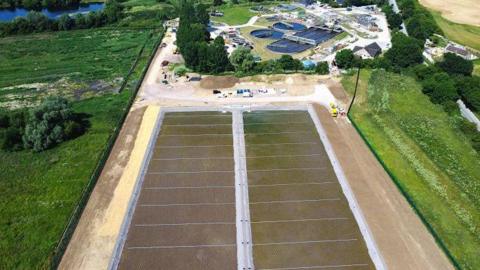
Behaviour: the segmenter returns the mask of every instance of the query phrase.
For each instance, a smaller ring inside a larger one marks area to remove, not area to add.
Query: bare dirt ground
[[[106,269],[110,260],[126,209],[137,173],[139,169],[139,164],[143,157],[144,149],[153,129],[153,123],[156,115],[154,110],[147,111],[142,108],[130,112],[125,122],[104,169],[93,191],[60,264],[58,269]],[[131,160],[137,159],[136,163]],[[139,149],[135,152],[135,147]],[[144,124],[141,125],[143,119]]]
[[[443,17],[451,21],[458,23],[480,26],[480,1],[476,0],[420,0],[421,4],[433,10],[441,12]]]
[[[191,133],[202,125],[208,126],[217,125],[223,129],[222,134],[232,130],[231,114],[215,113],[217,117],[199,116],[194,112],[189,115],[179,115],[175,113],[167,113],[164,117],[164,122],[154,148],[149,150],[157,153],[150,161],[146,173],[147,181],[142,184],[140,195],[130,225],[118,269],[193,269],[218,270],[237,269],[236,245],[234,165],[232,156],[225,155],[233,149],[233,138],[225,142],[218,141],[216,133],[203,133],[207,141],[213,142],[206,147],[197,138],[198,133]],[[201,150],[207,148],[217,148],[218,145],[223,146],[228,145],[230,149],[205,157],[202,150],[195,155],[189,153],[182,158],[177,156],[179,151],[186,148]],[[199,179],[208,183],[192,186],[170,181],[172,177],[184,177],[187,173],[191,179]],[[184,137],[183,141],[165,145],[163,140],[173,137]],[[218,173],[224,177],[226,185],[214,186]],[[167,150],[160,153],[156,150]]]
[[[210,76],[202,79],[199,86],[205,89],[220,89],[233,87],[239,80],[237,77],[231,76]]]
[[[327,133],[331,143],[368,224],[388,269],[430,269],[434,270],[453,269],[452,265],[420,220],[415,214],[406,200],[380,165],[351,124],[344,118],[333,119],[325,108],[317,106],[317,113]]]
[[[325,268],[366,270],[375,268],[368,254],[367,249],[323,146],[308,113],[304,111],[292,112],[262,112],[244,113],[247,154],[247,167],[249,179],[249,194],[253,241],[253,252],[255,267],[259,269],[320,269]],[[299,131],[293,123],[300,123],[305,131]],[[284,172],[297,173],[297,177],[291,177]],[[283,170],[281,175],[276,174],[278,169]],[[263,135],[266,130],[270,135]],[[269,147],[262,147],[267,142]],[[282,132],[284,133],[270,134],[273,132]],[[266,141],[260,141],[263,136]],[[315,171],[314,175],[309,173]]]

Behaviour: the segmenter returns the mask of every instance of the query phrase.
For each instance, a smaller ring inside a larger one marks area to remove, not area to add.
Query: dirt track
[[[342,166],[345,174],[368,223],[379,249],[382,254],[388,269],[420,269],[424,270],[429,269],[434,270],[453,269],[452,265],[420,220],[413,211],[408,203],[370,151],[351,124],[347,122],[346,118],[333,119],[323,107],[317,106],[316,110],[328,135],[329,139]]]

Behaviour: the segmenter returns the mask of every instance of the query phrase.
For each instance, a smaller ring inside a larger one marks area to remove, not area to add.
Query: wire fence
[[[81,216],[84,209],[102,171],[111,152],[125,120],[136,97],[136,96],[150,65],[153,60],[166,31],[162,30],[157,41],[155,43],[151,54],[141,74],[139,79],[134,86],[132,96],[131,96],[127,105],[124,110],[107,142],[107,143],[87,184],[83,191],[80,199],[70,218],[54,251],[50,261],[50,269],[57,269]],[[138,54],[128,73],[126,75],[119,92],[123,91],[127,86],[131,76],[135,70],[142,57],[144,50],[150,39],[147,39]]]
[[[377,160],[393,181],[398,189],[406,199],[416,214],[420,219],[434,238],[436,242],[440,247],[456,269],[463,269],[455,258],[451,253],[442,239],[438,234],[434,228],[423,214],[419,208],[416,204],[414,199],[410,196],[407,190],[402,186],[401,182],[397,176],[391,171],[382,159],[377,150],[369,141],[366,136],[361,129],[352,116],[350,110],[347,115],[349,119],[360,136],[365,143],[373,154]]]

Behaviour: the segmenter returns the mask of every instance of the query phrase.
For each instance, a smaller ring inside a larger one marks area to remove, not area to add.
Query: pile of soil
[[[201,87],[205,89],[213,89],[226,88],[230,88],[234,86],[239,80],[237,77],[231,76],[209,76],[201,79],[200,86]]]

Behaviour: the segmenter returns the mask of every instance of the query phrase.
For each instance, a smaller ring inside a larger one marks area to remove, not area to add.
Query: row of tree
[[[47,8],[51,10],[59,10],[72,8],[79,7],[81,0],[0,0],[0,7],[2,8],[13,9],[18,7],[22,7],[29,10],[39,10],[43,8]]]
[[[300,60],[294,58],[290,55],[283,55],[279,58],[266,61],[257,62],[250,49],[244,47],[240,47],[233,52],[230,57],[230,61],[238,75],[270,74],[279,73],[292,72],[305,71],[314,72],[318,74],[329,74],[329,67],[327,62],[320,62],[315,66],[309,67],[305,67]]]
[[[8,150],[13,151],[25,149],[31,149],[37,152],[48,149],[60,143],[77,137],[83,134],[90,125],[83,115],[74,113],[70,103],[66,99],[58,97],[50,97],[38,106],[27,111],[26,110],[14,111],[0,112],[0,147],[4,150]]]
[[[73,16],[65,14],[55,20],[50,19],[41,12],[33,11],[29,12],[26,17],[16,17],[12,22],[0,23],[0,36],[5,36],[19,34],[35,33],[49,31],[62,31],[76,29],[85,29],[99,27],[116,22],[122,18],[123,10],[123,6],[115,0],[109,0],[102,11],[96,12],[90,12],[86,14],[79,13]]]
[[[198,5],[191,0],[178,0],[175,7],[180,18],[179,27],[177,33],[177,45],[185,61],[185,65],[194,71],[206,73],[218,73],[234,70],[228,59],[228,55],[225,48],[224,38],[218,37],[212,42],[207,28],[209,21],[209,14],[206,5],[199,3]]]
[[[402,17],[405,22],[407,30],[410,36],[418,39],[423,41],[423,42],[434,34],[442,34],[441,30],[436,23],[433,17],[429,11],[418,3],[417,0],[397,0],[398,6],[401,11]]]

